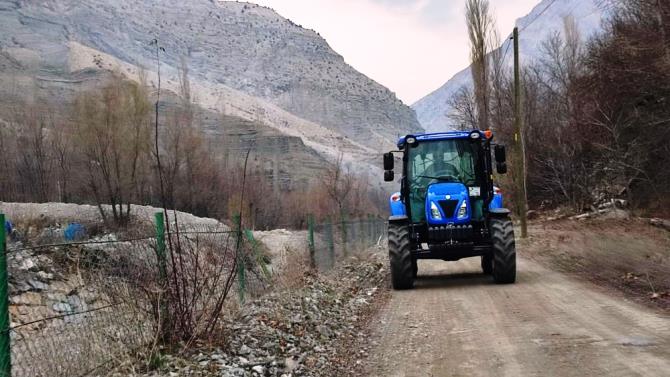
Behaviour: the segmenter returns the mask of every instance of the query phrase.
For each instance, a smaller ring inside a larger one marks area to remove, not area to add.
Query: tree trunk
[[[660,24],[660,30],[661,38],[663,42],[663,47],[665,51],[665,58],[666,68],[670,67],[670,1],[666,0],[657,0],[658,12],[658,16]]]

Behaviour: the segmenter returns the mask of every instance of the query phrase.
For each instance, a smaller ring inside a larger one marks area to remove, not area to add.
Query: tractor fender
[[[491,217],[497,218],[500,218],[509,217],[511,212],[509,209],[503,208],[492,208],[488,210]]]
[[[401,194],[400,192],[396,192],[391,195],[389,199],[389,203],[392,217],[393,216],[404,215],[406,215],[405,206],[402,200],[401,199]]]
[[[502,194],[496,193],[490,203],[489,208],[491,210],[501,208],[503,208],[503,199]]]
[[[390,216],[388,220],[390,224],[391,223],[404,223],[408,222],[409,218],[405,215],[392,215],[394,216]]]

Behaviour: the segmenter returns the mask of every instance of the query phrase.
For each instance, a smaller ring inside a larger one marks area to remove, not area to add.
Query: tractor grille
[[[440,206],[445,216],[448,218],[454,217],[455,213],[455,210],[458,203],[458,200],[439,200],[438,203]]]
[[[467,225],[457,225],[435,226],[428,227],[429,239],[434,242],[448,241],[467,240],[472,240],[474,233],[473,226],[469,224]]]

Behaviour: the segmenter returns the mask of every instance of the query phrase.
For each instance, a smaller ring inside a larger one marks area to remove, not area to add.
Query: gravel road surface
[[[419,261],[419,276],[414,290],[393,292],[391,300],[381,312],[372,330],[372,343],[376,345],[372,351],[366,369],[369,376],[665,376],[670,376],[670,317],[613,296],[603,289],[547,269],[532,261],[519,259],[517,284],[504,286],[494,285],[489,277],[480,273],[479,258],[470,258],[457,262]]]

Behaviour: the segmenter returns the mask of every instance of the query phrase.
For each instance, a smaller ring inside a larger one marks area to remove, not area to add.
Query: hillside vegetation
[[[565,17],[563,31],[554,33],[542,43],[538,60],[524,66],[522,71],[527,177],[527,196],[533,208],[544,208],[566,205],[577,211],[587,210],[610,199],[622,199],[644,211],[667,216],[670,190],[670,147],[668,143],[670,131],[670,3],[647,0],[639,1],[623,0],[614,4],[609,18],[604,21],[604,30],[590,39],[583,39],[573,18]],[[492,55],[490,119],[499,141],[510,145],[513,139],[513,83],[510,71],[497,69],[505,57],[502,53]],[[471,91],[465,88],[450,100],[457,108],[452,115],[462,121],[465,128],[477,128],[477,121],[473,115],[476,105]]]

